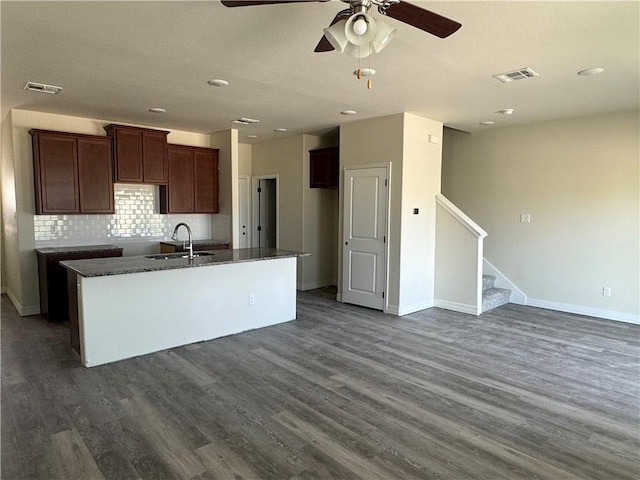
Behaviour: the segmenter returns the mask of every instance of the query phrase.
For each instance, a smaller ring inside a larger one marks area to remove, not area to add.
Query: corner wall
[[[279,236],[278,248],[296,251],[303,251],[303,176],[304,140],[303,135],[295,135],[262,143],[254,144],[252,148],[252,159],[251,172],[252,176],[271,175],[278,175],[279,180],[277,193],[279,210],[277,220]],[[297,261],[297,281],[299,285],[302,278],[302,262]],[[252,224],[252,229],[255,230],[256,226]]]
[[[442,184],[444,194],[486,230],[485,257],[526,294],[530,305],[638,323],[640,306],[640,181],[639,112],[635,110],[567,119],[531,125],[494,129],[472,134],[448,130],[445,134]],[[520,223],[520,213],[530,213],[531,223]],[[603,297],[603,286],[612,287],[611,297]]]
[[[436,217],[435,195],[440,193],[442,124],[413,114],[403,113],[395,115],[341,125],[340,136],[341,168],[360,165],[391,164],[388,242],[386,312],[394,314],[403,315],[434,306],[435,234]],[[339,240],[343,235],[343,199],[341,193],[339,210]],[[339,293],[342,288],[342,242],[340,242],[339,257]],[[429,136],[438,143],[430,143]],[[341,174],[341,192],[344,179]],[[418,208],[418,214],[414,214],[414,208]]]
[[[399,316],[435,306],[435,297],[436,195],[440,193],[442,154],[442,123],[411,114],[405,113],[403,135],[401,229],[401,244]],[[417,207],[419,214],[413,213]]]
[[[310,188],[310,163],[309,150],[334,146],[337,140],[304,134],[303,179],[303,251],[310,253],[310,257],[302,257],[297,260],[302,263],[302,277],[299,289],[306,290],[333,285],[337,285],[338,215],[339,189]]]

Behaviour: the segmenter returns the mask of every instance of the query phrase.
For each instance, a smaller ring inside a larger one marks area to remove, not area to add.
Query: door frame
[[[340,239],[339,260],[341,268],[339,274],[341,285],[335,300],[342,302],[342,292],[345,287],[342,282],[345,266],[343,261],[344,255],[344,226],[345,203],[345,183],[348,171],[375,168],[382,168],[386,169],[387,185],[386,194],[385,231],[386,241],[384,245],[385,260],[384,265],[384,290],[383,313],[387,313],[388,309],[389,295],[389,267],[390,257],[389,253],[390,237],[390,221],[391,199],[392,177],[392,162],[382,163],[360,165],[356,165],[344,166],[342,173],[340,198],[341,196],[340,209]]]
[[[251,177],[248,175],[238,175],[238,182],[241,180],[246,180],[246,195],[245,202],[247,210],[247,223],[248,223],[246,231],[247,235],[247,247],[252,247],[252,215],[251,192],[252,185],[251,181]],[[239,198],[238,211],[238,215],[240,218],[240,207],[242,204],[241,199]],[[239,236],[243,233],[242,232],[238,222]],[[238,187],[238,198],[240,196]]]
[[[250,246],[257,248],[258,246],[258,235],[254,235],[253,228],[257,228],[259,221],[259,210],[257,190],[259,180],[274,179],[276,187],[276,248],[279,248],[280,242],[280,199],[279,201],[280,193],[279,174],[264,174],[264,175],[251,176],[251,203],[252,207],[251,211],[251,241]]]

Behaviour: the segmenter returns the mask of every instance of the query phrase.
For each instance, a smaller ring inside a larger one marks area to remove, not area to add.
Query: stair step
[[[482,311],[483,313],[487,311],[498,307],[510,302],[511,290],[502,288],[489,288],[483,291],[482,300]]]
[[[482,282],[483,280],[483,288],[482,286],[483,291],[489,289],[494,288],[496,277],[492,275],[483,275]]]

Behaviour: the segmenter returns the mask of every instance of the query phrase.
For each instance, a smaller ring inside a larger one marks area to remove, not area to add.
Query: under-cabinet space
[[[75,214],[84,213],[93,214],[114,213],[112,146],[110,137],[106,137],[40,130],[31,130],[33,153],[35,199],[36,214]]]
[[[160,213],[218,213],[218,150],[209,148],[174,145],[169,144],[167,149],[168,153],[168,182],[166,186],[160,186]]]
[[[108,135],[113,138],[114,145],[115,177],[116,182],[132,183],[167,184],[167,136],[169,132],[165,131],[111,124],[104,128]]]

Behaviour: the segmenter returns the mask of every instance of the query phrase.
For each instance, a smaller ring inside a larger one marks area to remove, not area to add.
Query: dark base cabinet
[[[45,315],[48,320],[52,322],[69,320],[69,314],[67,270],[58,264],[62,261],[94,258],[113,257],[122,257],[122,248],[111,245],[101,245],[99,246],[47,248],[37,250],[40,294],[40,304],[41,314]]]

